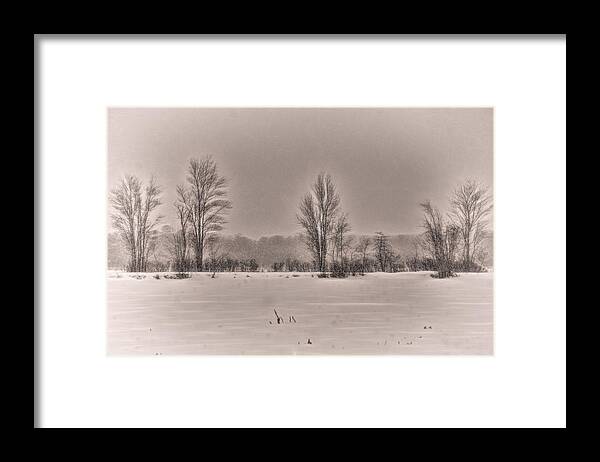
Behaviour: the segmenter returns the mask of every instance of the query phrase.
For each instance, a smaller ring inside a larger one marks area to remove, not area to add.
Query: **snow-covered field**
[[[137,355],[228,354],[235,355],[280,354],[493,354],[493,273],[461,274],[455,278],[440,280],[431,278],[429,272],[407,273],[375,273],[343,279],[321,279],[309,273],[218,273],[212,279],[210,273],[193,273],[191,279],[155,279],[153,273],[146,274],[144,279],[133,279],[126,273],[108,272],[108,355]],[[279,324],[274,309],[280,317]]]

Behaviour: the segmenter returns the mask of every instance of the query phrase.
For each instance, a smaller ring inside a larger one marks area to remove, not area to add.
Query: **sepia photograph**
[[[115,108],[108,108],[107,287],[107,355],[490,355],[494,354],[493,108],[325,108]]]

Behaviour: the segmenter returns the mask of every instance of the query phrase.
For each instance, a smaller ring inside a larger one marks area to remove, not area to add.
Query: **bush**
[[[188,273],[175,273],[174,275],[170,275],[168,274],[164,275],[164,278],[167,279],[184,279],[189,278],[192,276]]]
[[[331,277],[334,278],[346,278],[346,274],[341,264],[337,262],[334,262],[331,269]]]
[[[447,272],[440,274],[439,272],[435,272],[430,275],[432,278],[436,278],[440,279],[452,277],[458,277],[458,274],[454,272]]]

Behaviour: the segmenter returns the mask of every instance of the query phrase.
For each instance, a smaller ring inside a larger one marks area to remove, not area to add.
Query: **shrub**
[[[443,279],[442,278],[454,277],[458,277],[458,274],[454,272],[446,272],[440,275],[440,273],[438,272],[436,272],[429,275],[433,278]]]
[[[170,275],[168,274],[164,275],[164,278],[167,279],[182,279],[189,278],[192,276],[188,273],[175,273],[174,275]]]
[[[331,269],[331,277],[334,278],[344,278],[347,276],[344,270],[342,265],[338,262],[334,262]]]

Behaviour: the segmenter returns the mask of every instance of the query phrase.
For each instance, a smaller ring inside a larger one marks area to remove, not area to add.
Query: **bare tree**
[[[190,199],[190,192],[180,185],[177,185],[177,200],[174,204],[177,216],[179,228],[172,233],[170,247],[171,254],[175,265],[175,270],[180,273],[185,272],[189,270],[189,250],[188,239],[190,218],[191,214]]]
[[[318,271],[323,272],[325,271],[323,263],[324,257],[322,254],[323,249],[321,233],[320,234],[321,227],[319,223],[320,216],[317,209],[316,202],[312,194],[310,193],[304,196],[299,206],[299,214],[297,214],[297,220],[305,230],[304,241],[313,257]]]
[[[306,194],[299,205],[299,212],[297,215],[297,219],[300,225],[304,228],[306,245],[313,256],[319,272],[324,273],[326,269],[327,250],[340,204],[340,199],[333,181],[330,174],[320,173],[312,187],[312,191]]]
[[[347,214],[343,213],[339,215],[334,224],[332,239],[333,261],[339,263],[341,272],[345,272],[344,265],[344,258],[352,242],[347,234],[351,231],[351,227],[349,223]]]
[[[492,199],[486,187],[473,180],[468,180],[463,184],[456,188],[451,197],[451,203],[453,208],[452,213],[453,218],[460,229],[464,269],[468,271],[474,267],[474,257],[479,253],[481,244],[487,233],[487,218],[492,209]]]
[[[218,174],[216,163],[210,155],[201,160],[191,159],[189,163],[187,180],[188,188],[186,194],[180,197],[189,213],[189,222],[191,233],[192,245],[195,256],[195,271],[202,271],[204,250],[208,238],[215,233],[223,229],[225,222],[225,213],[232,206],[230,201],[226,199],[227,193],[227,180]]]
[[[361,261],[361,272],[364,273],[366,269],[366,264],[369,250],[371,245],[371,241],[369,237],[365,236],[361,236],[355,248],[356,252],[360,255]]]
[[[459,226],[444,219],[444,218],[438,209],[432,206],[430,202],[427,201],[421,204],[424,211],[424,217],[423,226],[425,230],[422,236],[422,245],[434,261],[437,269],[439,278],[445,278],[453,275],[457,249],[461,231]]]
[[[125,245],[129,256],[128,271],[137,272],[145,272],[147,268],[148,257],[153,247],[153,239],[156,235],[155,228],[162,216],[153,216],[153,212],[161,204],[160,197],[161,190],[152,177],[145,187],[139,179],[132,175],[126,175],[116,187],[111,191],[109,199],[114,209],[112,216],[113,225],[117,230],[121,239]]]
[[[392,249],[388,236],[381,232],[377,232],[375,236],[374,245],[375,255],[378,262],[380,266],[380,271],[385,272],[391,260],[393,254]]]

